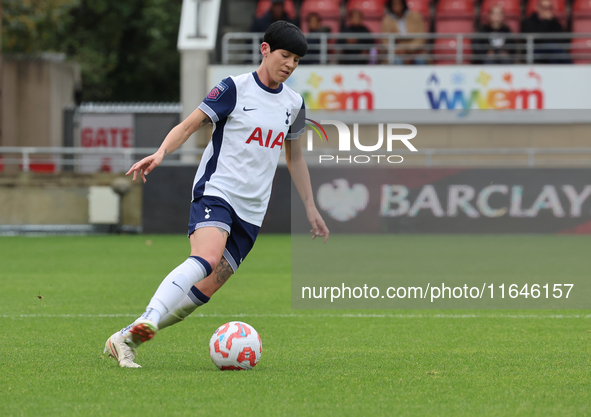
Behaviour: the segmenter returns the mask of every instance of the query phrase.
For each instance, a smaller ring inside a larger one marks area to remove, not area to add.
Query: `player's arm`
[[[295,185],[305,206],[308,219],[312,227],[311,233],[313,233],[312,240],[319,236],[324,237],[324,242],[326,242],[329,236],[329,231],[325,223],[315,205],[308,168],[302,153],[301,140],[299,139],[285,141],[286,159],[287,165]]]
[[[170,131],[164,140],[157,152],[149,156],[134,164],[127,173],[126,176],[133,172],[133,179],[135,182],[138,172],[145,183],[147,175],[162,162],[163,158],[178,149],[182,144],[186,142],[191,135],[196,132],[202,127],[211,122],[210,117],[198,108],[184,120]]]

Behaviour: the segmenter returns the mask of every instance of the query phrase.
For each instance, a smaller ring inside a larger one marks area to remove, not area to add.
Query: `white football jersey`
[[[227,78],[214,87],[199,106],[212,120],[214,127],[211,140],[205,150],[193,184],[193,200],[205,195],[220,197],[227,201],[242,220],[260,227],[267,209],[273,181],[284,140],[297,139],[305,130],[305,108],[303,98],[283,83],[276,89],[271,89],[262,83],[255,72]]]

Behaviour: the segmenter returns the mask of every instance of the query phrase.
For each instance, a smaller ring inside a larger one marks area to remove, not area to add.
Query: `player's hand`
[[[329,231],[325,223],[317,209],[314,207],[307,210],[307,216],[310,223],[312,227],[311,233],[313,234],[312,239],[313,241],[317,237],[324,237],[324,242],[325,244],[329,237]]]
[[[148,174],[162,162],[163,156],[157,152],[149,156],[144,158],[138,162],[133,165],[126,174],[127,176],[133,172],[133,181],[137,179],[138,172],[141,177],[144,183],[146,182],[146,175]]]

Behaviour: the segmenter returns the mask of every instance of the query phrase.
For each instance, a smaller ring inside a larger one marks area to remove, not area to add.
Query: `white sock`
[[[212,271],[210,264],[202,258],[195,256],[191,256],[185,261],[166,276],[156,291],[145,311],[140,318],[148,319],[158,324],[161,317],[176,307],[185,297],[191,288],[197,283],[209,275]],[[123,335],[132,327],[133,323],[120,331]]]
[[[158,323],[158,328],[161,329],[168,327],[183,320],[199,307],[208,302],[210,298],[206,296],[194,286],[191,289],[176,307],[163,316]]]

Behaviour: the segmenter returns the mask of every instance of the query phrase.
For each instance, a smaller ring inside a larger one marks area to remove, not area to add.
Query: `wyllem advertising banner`
[[[332,233],[591,233],[591,169],[530,169],[398,168],[332,168],[310,167],[312,185],[318,207]],[[296,192],[292,194],[292,232],[307,234],[305,213],[300,207]]]
[[[591,84],[589,80],[590,67],[586,65],[571,66],[557,65],[463,66],[307,66],[301,65],[285,83],[303,96],[308,109],[319,110],[404,109],[448,110],[453,109],[462,111],[493,109],[501,110],[526,109],[540,110],[545,109],[591,109]],[[209,86],[212,87],[229,74],[234,75],[256,70],[257,66],[211,66],[209,76]]]

